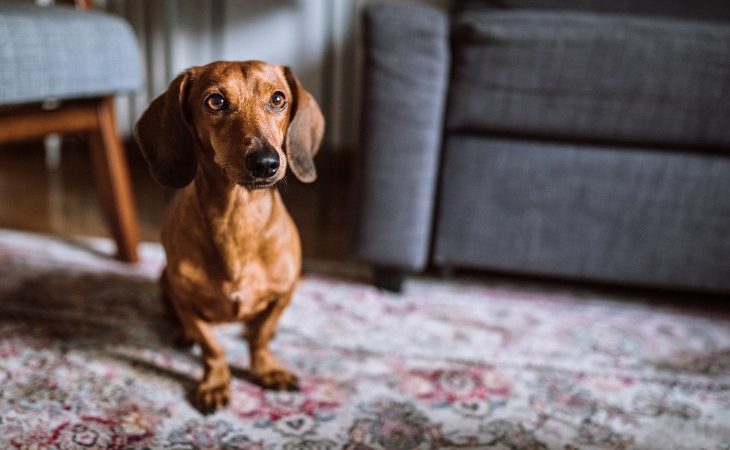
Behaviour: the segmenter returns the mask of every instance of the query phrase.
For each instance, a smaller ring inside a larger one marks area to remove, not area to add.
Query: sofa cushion
[[[453,70],[447,124],[450,130],[504,133],[563,139],[722,148],[730,146],[730,26],[666,19],[652,19],[600,14],[520,10],[510,12],[470,11],[457,16],[453,30]]]
[[[96,96],[132,90],[140,86],[142,77],[141,59],[135,38],[129,25],[121,18],[95,11],[82,11],[66,7],[41,7],[10,2],[0,4],[0,104],[13,104],[40,101],[50,98],[64,99]]]
[[[446,141],[433,261],[440,266],[468,267],[645,285],[730,292],[730,172],[730,157],[692,152],[661,152],[646,148],[573,145],[465,135],[448,136]]]

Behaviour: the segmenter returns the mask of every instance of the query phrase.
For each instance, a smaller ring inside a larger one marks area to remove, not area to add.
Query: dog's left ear
[[[324,119],[319,107],[313,97],[304,88],[288,67],[283,67],[284,73],[292,95],[290,111],[290,121],[286,136],[285,149],[289,166],[291,170],[300,181],[308,183],[314,181],[317,176],[313,159],[319,149],[324,133]]]

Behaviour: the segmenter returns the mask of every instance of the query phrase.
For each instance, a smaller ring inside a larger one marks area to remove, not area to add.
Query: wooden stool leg
[[[139,237],[137,217],[131,190],[129,172],[122,144],[117,131],[112,97],[105,97],[98,102],[97,113],[99,128],[89,133],[89,137],[94,174],[104,210],[114,238],[117,244],[117,257],[121,260],[127,262],[138,262],[138,256],[137,250]]]

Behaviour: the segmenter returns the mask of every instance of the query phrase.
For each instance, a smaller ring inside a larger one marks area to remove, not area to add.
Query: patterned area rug
[[[109,448],[365,450],[386,449],[550,449],[725,450],[730,448],[730,321],[727,316],[652,304],[641,299],[612,298],[587,292],[559,291],[465,281],[411,280],[402,296],[386,294],[354,280],[313,275],[305,276],[272,344],[276,353],[302,377],[301,393],[266,392],[246,381],[247,353],[238,325],[218,328],[234,370],[233,397],[229,408],[205,417],[190,405],[189,397],[201,372],[196,350],[182,351],[169,347],[155,283],[164,258],[158,246],[144,245],[142,263],[135,268],[116,263],[99,253],[110,249],[108,241],[70,242],[51,237],[0,230],[0,448]]]

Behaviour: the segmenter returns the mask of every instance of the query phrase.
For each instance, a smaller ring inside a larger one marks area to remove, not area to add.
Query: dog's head
[[[172,81],[167,91],[154,100],[135,126],[135,135],[153,176],[158,182],[168,187],[181,188],[190,183],[195,176],[200,158],[206,158],[219,166],[231,181],[249,189],[271,187],[285,175],[287,166],[303,182],[315,181],[316,174],[313,158],[318,150],[324,131],[324,119],[316,102],[287,67],[256,61],[241,62],[216,62],[187,70]]]

